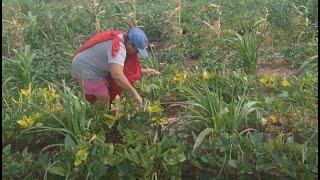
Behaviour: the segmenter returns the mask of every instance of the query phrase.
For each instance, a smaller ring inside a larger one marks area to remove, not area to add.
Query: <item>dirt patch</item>
[[[282,78],[288,78],[293,75],[296,76],[298,72],[297,69],[294,68],[291,63],[288,62],[284,57],[284,56],[279,53],[275,53],[276,58],[271,60],[264,57],[259,57],[259,61],[258,68],[257,77],[261,78],[260,77],[267,74],[268,75],[274,75],[278,76]]]
[[[115,126],[114,128],[106,130],[105,135],[105,143],[110,143],[121,144],[123,143],[121,134],[119,132],[116,128]]]
[[[54,146],[55,144],[59,144],[64,138],[64,136],[60,134],[53,134],[49,139],[48,136],[47,136],[43,138],[39,137],[34,138],[33,137],[31,142],[27,142],[22,140],[9,140],[8,144],[11,144],[12,150],[12,152],[16,152],[17,151],[22,152],[25,147],[28,147],[28,152],[32,153],[33,154],[38,154],[46,148],[46,151],[55,152],[60,147],[58,146]],[[53,147],[48,147],[51,146]]]
[[[29,146],[30,152],[36,153],[40,153],[44,148],[49,146],[50,145],[59,144],[64,141],[63,140],[65,136],[64,136],[60,134],[55,134],[50,140],[46,139],[42,139],[38,140],[30,145]],[[55,150],[60,147],[58,146],[52,146],[51,151]]]
[[[180,65],[180,68],[188,70],[194,70],[199,63],[199,62],[198,58],[195,57],[191,57],[189,58],[184,62]]]

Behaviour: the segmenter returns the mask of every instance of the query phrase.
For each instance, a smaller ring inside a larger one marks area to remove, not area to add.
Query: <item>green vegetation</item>
[[[154,0],[119,1],[51,0],[3,0],[2,5],[2,147],[2,178],[7,179],[213,179],[230,179],[243,177],[247,179],[318,179],[318,0],[249,0],[243,1],[223,0],[205,0],[201,1],[187,0],[158,1]],[[144,77],[135,85],[146,103],[144,108],[136,109],[134,99],[127,93],[115,101],[110,109],[86,102],[80,87],[76,84],[71,72],[71,59],[79,46],[98,31],[117,29],[127,31],[129,14],[132,10],[132,1],[136,9],[138,23],[149,37],[152,45],[151,61],[142,61],[142,65],[160,71],[161,75],[153,77]]]

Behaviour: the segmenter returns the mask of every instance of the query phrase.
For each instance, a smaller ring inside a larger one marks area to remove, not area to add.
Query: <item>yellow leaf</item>
[[[212,79],[213,76],[212,73],[205,71],[204,71],[202,75],[203,77],[203,79],[207,80]]]
[[[108,118],[104,121],[105,123],[108,127],[108,128],[112,128],[116,121],[121,117],[121,113],[118,111],[116,111],[114,116],[106,114],[104,116]]]
[[[147,108],[150,113],[156,113],[164,111],[163,110],[162,106],[157,104],[153,105],[147,107],[149,108]]]

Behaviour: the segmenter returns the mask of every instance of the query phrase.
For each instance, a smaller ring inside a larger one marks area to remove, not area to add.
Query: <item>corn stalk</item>
[[[136,8],[136,2],[135,0],[132,0],[128,1],[121,1],[117,3],[124,5],[123,4],[127,5],[129,3],[130,8],[130,12],[126,16],[120,17],[122,18],[118,20],[120,20],[129,26],[129,28],[136,27],[138,27],[138,24],[136,19],[137,15]]]
[[[8,45],[7,50],[9,57],[11,56],[11,49],[23,49],[24,44],[25,40],[25,25],[23,21],[28,17],[25,14],[21,13],[21,8],[19,7],[15,9],[16,8],[7,5],[3,3],[2,8],[4,11],[2,15],[3,15],[2,21],[3,27],[3,34],[7,34],[7,37],[11,37],[6,45]],[[6,13],[14,13],[11,15],[6,15]]]
[[[213,4],[211,4],[207,7],[206,7],[199,12],[204,12],[208,13],[206,12],[213,10],[211,9],[215,9],[216,13],[218,14],[218,18],[217,20],[212,22],[212,23],[202,20],[198,18],[196,19],[198,20],[204,24],[209,27],[209,28],[215,36],[216,34],[219,39],[221,35],[221,8],[220,3],[221,5],[221,0],[219,2],[219,5]]]
[[[95,33],[97,33],[101,32],[101,30],[100,19],[102,14],[106,12],[102,9],[102,8],[97,1],[98,0],[90,0],[90,3],[91,1],[93,5],[93,9],[91,11],[92,15],[93,13],[95,17],[95,24],[94,22],[95,29]]]
[[[163,30],[163,34],[165,35],[168,34],[172,34],[172,30],[175,37],[178,37],[182,35],[181,22],[181,0],[174,0],[174,4],[175,8],[174,10],[170,12],[170,14],[165,22],[169,23],[168,24]]]
[[[137,27],[137,23],[136,16],[137,15],[136,10],[136,4],[135,0],[131,0],[130,5],[131,11],[129,15],[130,23],[129,22],[130,27]]]

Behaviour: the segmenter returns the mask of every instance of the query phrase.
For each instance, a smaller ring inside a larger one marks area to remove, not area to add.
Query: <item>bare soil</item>
[[[124,141],[122,141],[122,137],[121,135],[116,128],[117,127],[113,127],[113,128],[106,130],[105,135],[105,143],[109,143],[120,144]]]
[[[296,76],[298,71],[294,68],[292,66],[282,55],[278,54],[277,55],[276,59],[270,62],[267,61],[271,61],[263,57],[260,57],[259,60],[257,76],[259,78],[263,76],[264,75],[274,75],[278,76],[282,78],[288,78],[293,75]]]

